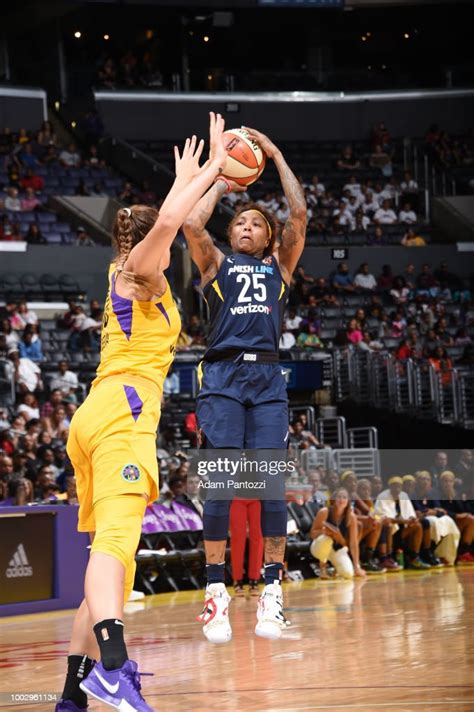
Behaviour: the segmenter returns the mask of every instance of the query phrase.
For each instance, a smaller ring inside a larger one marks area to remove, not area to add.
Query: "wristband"
[[[226,184],[227,188],[225,192],[228,193],[232,192],[232,187],[229,180],[228,179],[221,175],[220,175],[218,176],[217,176],[214,182],[216,183],[220,181],[224,182]]]

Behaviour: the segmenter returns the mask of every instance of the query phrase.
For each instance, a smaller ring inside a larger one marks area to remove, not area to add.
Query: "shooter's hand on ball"
[[[249,138],[256,141],[260,146],[263,151],[264,151],[268,158],[275,158],[275,156],[279,151],[278,147],[264,134],[254,129],[247,127],[242,127],[249,133]]]
[[[214,182],[221,182],[225,183],[226,187],[226,193],[237,192],[246,192],[247,187],[239,184],[231,179],[223,176],[218,176]]]

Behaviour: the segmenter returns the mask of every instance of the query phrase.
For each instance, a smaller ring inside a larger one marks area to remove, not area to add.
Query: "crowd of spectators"
[[[48,232],[67,233],[65,240],[59,240],[65,244],[93,245],[91,238],[84,239],[84,235],[71,235],[70,225],[61,222],[49,205],[49,196],[59,193],[70,195],[98,197],[119,197],[122,193],[123,180],[113,176],[102,154],[98,143],[103,133],[103,127],[96,111],[90,111],[81,120],[81,129],[84,141],[81,147],[72,141],[60,142],[50,121],[44,121],[38,131],[28,131],[22,128],[15,132],[5,127],[0,133],[0,241],[25,241],[30,244],[46,244],[49,240]]]
[[[129,50],[116,59],[110,55],[99,59],[96,78],[97,86],[112,90],[118,87],[132,89],[132,88],[147,87],[155,89],[162,89],[164,84],[163,76],[151,51],[147,50],[142,53]]]
[[[295,505],[290,508],[300,533],[311,541],[311,553],[320,563],[320,576],[328,579],[327,561],[331,563],[336,574],[348,578],[358,575],[392,572],[404,567],[422,570],[457,564],[474,565],[474,452],[465,448],[454,461],[454,453],[437,452],[432,462],[412,474],[392,475],[386,478],[386,483],[380,476],[358,477],[352,469],[339,472],[321,467],[313,467],[306,473],[312,491],[306,496],[300,494],[295,496]],[[309,527],[305,515],[309,512],[315,518]]]

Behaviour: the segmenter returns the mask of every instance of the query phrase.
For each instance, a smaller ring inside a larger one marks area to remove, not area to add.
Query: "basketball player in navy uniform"
[[[306,207],[303,189],[287,164],[281,152],[267,136],[253,129],[247,129],[251,139],[258,143],[277,168],[290,213],[278,241],[273,216],[257,205],[250,205],[236,212],[227,231],[233,254],[227,256],[215,246],[206,226],[217,203],[225,193],[243,188],[221,176],[197,204],[185,222],[184,230],[191,255],[201,274],[201,286],[210,310],[210,330],[207,349],[202,366],[201,386],[197,401],[197,417],[202,447],[210,448],[287,449],[288,436],[288,406],[285,380],[278,362],[278,346],[291,277],[304,248],[306,224]],[[204,536],[206,556],[207,584],[204,609],[200,617],[204,634],[211,643],[229,642],[232,636],[228,613],[230,597],[224,583],[226,542],[228,530],[230,501],[206,500],[204,507]],[[255,633],[263,638],[278,639],[285,625],[281,585],[287,526],[286,504],[283,500],[262,500],[262,531],[265,543],[265,587],[259,600]]]

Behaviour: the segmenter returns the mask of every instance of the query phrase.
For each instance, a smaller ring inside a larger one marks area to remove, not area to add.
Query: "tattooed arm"
[[[290,214],[283,228],[278,251],[278,260],[283,272],[284,279],[288,284],[304,248],[307,218],[307,208],[303,189],[296,177],[286,162],[281,152],[269,138],[260,132],[246,127],[251,139],[257,141],[268,157],[272,158],[278,171],[286,199],[290,210]]]
[[[210,234],[206,229],[206,225],[222,195],[227,191],[227,183],[218,180],[199,201],[188,216],[183,226],[185,237],[190,251],[191,257],[200,271],[203,282],[207,282],[216,274],[224,257],[223,253],[215,246]]]

